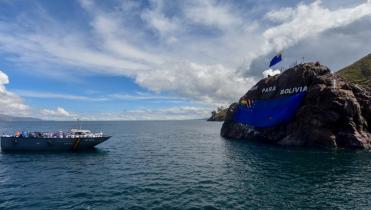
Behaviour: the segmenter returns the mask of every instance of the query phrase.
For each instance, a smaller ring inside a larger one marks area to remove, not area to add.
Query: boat
[[[63,150],[67,151],[70,150],[74,151],[79,150],[84,150],[93,148],[97,145],[111,138],[111,136],[105,136],[102,132],[94,133],[89,130],[76,129],[72,129],[67,132],[62,131],[54,132],[30,132],[24,131],[22,132],[18,131],[13,135],[3,134],[1,137],[1,147],[2,151],[38,151],[42,150],[49,151]]]

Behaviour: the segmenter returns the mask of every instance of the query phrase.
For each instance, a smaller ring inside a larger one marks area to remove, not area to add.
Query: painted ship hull
[[[6,137],[1,137],[1,149],[4,151],[58,151],[79,150],[83,150],[90,149],[103,142],[109,139],[111,136],[103,136],[101,137],[92,137],[70,138],[28,138]]]

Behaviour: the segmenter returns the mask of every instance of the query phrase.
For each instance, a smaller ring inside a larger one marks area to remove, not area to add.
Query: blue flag
[[[282,52],[279,53],[279,54],[274,57],[273,58],[270,63],[269,67],[273,66],[280,62],[281,60],[282,62]]]

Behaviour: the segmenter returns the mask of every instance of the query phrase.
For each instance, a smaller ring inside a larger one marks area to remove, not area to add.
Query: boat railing
[[[13,135],[6,133],[4,133],[0,136],[3,137],[7,137],[26,138],[97,138],[102,137],[104,136],[102,132],[96,133],[89,133],[77,134],[69,132],[65,132],[61,131],[57,132],[20,132],[18,131]]]

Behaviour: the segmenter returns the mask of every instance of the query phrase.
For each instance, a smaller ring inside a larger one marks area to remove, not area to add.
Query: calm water
[[[187,209],[192,208],[218,209],[275,208],[279,209],[316,207],[329,208],[371,208],[371,153],[366,151],[349,151],[343,150],[331,151],[311,149],[288,148],[259,144],[243,141],[230,141],[219,137],[220,123],[209,123],[202,121],[161,121],[159,122],[93,122],[83,123],[84,128],[104,132],[114,137],[93,151],[78,153],[0,153],[0,208],[19,209],[132,209],[165,208]],[[35,130],[50,130],[67,129],[75,126],[75,122],[39,122],[31,123],[20,122],[16,123],[0,123],[0,131],[12,131],[16,129]]]

